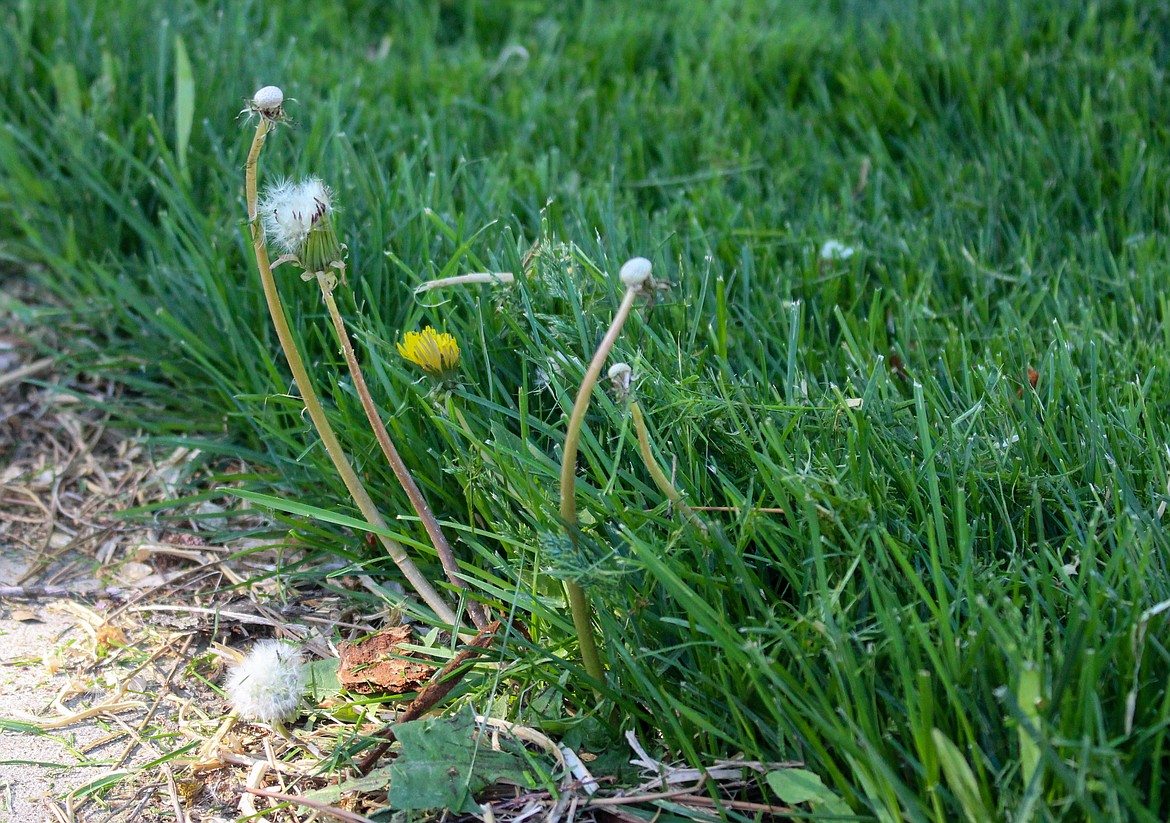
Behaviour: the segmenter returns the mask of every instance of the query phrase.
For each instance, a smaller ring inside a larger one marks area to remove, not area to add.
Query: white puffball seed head
[[[283,91],[278,87],[272,85],[263,87],[256,92],[252,99],[253,106],[258,110],[263,112],[274,110],[278,110],[283,104]]]
[[[834,239],[829,239],[821,247],[819,256],[822,261],[834,261],[838,260],[842,261],[850,259],[855,254],[855,249],[844,244]]]
[[[629,288],[639,289],[649,279],[652,268],[651,262],[643,257],[636,257],[629,260],[621,267],[620,278],[623,284]]]
[[[281,181],[268,188],[261,199],[258,208],[266,240],[284,254],[302,255],[304,245],[314,227],[322,218],[330,215],[332,211],[332,192],[320,179],[310,178],[301,182]]]
[[[299,649],[290,644],[275,640],[265,640],[256,643],[245,658],[231,670],[225,683],[225,690],[233,706],[244,719],[270,723],[277,723],[296,714],[306,687],[302,656]]]

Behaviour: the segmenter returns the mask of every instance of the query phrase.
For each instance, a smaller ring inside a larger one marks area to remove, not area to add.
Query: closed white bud
[[[608,377],[615,393],[619,398],[623,398],[628,394],[632,379],[632,369],[630,365],[624,362],[618,362],[611,366],[608,371]]]
[[[622,282],[627,288],[640,289],[651,276],[652,264],[649,260],[643,257],[636,257],[629,260],[621,267],[619,276]]]
[[[283,108],[284,97],[281,88],[274,86],[265,86],[256,91],[252,97],[247,101],[244,113],[258,114],[265,119],[279,122],[285,119]]]

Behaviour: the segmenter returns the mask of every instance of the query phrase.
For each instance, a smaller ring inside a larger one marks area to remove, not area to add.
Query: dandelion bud
[[[275,640],[267,640],[256,643],[246,657],[230,671],[224,686],[232,705],[242,718],[268,723],[277,723],[295,714],[305,691],[306,684],[302,656],[299,650],[290,644]]]
[[[282,107],[284,99],[282,90],[275,86],[264,86],[256,92],[248,103],[249,110],[271,120],[279,120],[283,118],[283,111]]]
[[[641,257],[636,257],[627,261],[621,268],[619,276],[625,286],[632,289],[640,289],[650,277],[652,265],[648,259]]]
[[[281,182],[267,190],[258,209],[267,240],[282,253],[293,256],[307,273],[327,271],[341,262],[344,255],[332,223],[332,191],[318,179],[311,178],[299,183]]]
[[[619,362],[612,365],[608,371],[608,376],[615,394],[620,399],[624,399],[629,393],[632,377],[632,367],[628,364],[623,362]]]

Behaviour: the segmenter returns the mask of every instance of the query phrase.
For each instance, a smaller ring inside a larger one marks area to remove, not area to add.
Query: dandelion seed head
[[[427,326],[420,332],[407,332],[402,342],[397,344],[397,350],[403,358],[416,365],[432,376],[441,377],[453,371],[460,363],[460,351],[456,339],[450,334],[436,332],[433,327]]]
[[[847,260],[854,255],[855,249],[844,244],[834,239],[830,239],[823,244],[820,250],[820,258],[825,261],[842,260]]]
[[[636,257],[629,260],[621,267],[619,275],[622,282],[626,287],[636,289],[641,288],[649,278],[652,270],[652,263],[644,257]]]
[[[310,178],[302,182],[280,181],[266,190],[259,204],[258,209],[266,239],[283,254],[299,255],[311,232],[325,218],[330,218],[332,211],[332,192],[320,179]]]
[[[245,658],[230,671],[225,682],[226,692],[235,710],[245,719],[269,723],[278,722],[295,714],[305,691],[306,684],[301,651],[293,645],[278,640],[264,640],[255,644]]]
[[[284,98],[282,90],[276,86],[270,85],[261,88],[255,92],[252,98],[252,103],[257,110],[261,111],[272,111],[277,110],[282,106]]]

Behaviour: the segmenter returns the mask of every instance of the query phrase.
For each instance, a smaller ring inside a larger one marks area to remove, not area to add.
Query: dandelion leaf
[[[338,676],[339,658],[326,658],[305,663],[306,676],[309,692],[315,701],[319,702],[335,695],[342,691]]]
[[[367,775],[362,776],[331,786],[308,792],[303,796],[309,800],[329,804],[338,803],[344,795],[355,792],[376,792],[385,790],[391,779],[391,772],[394,766],[388,765],[373,770]]]
[[[402,748],[391,770],[389,801],[391,808],[399,810],[440,808],[460,813],[472,813],[480,811],[473,797],[489,786],[502,782],[530,787],[534,784],[521,757],[506,751],[493,751],[487,736],[479,733],[472,712],[467,708],[452,716],[419,720],[402,724],[394,730]]]
[[[186,177],[188,173],[187,155],[194,117],[195,99],[195,82],[193,69],[183,38],[175,36],[175,68],[174,72],[175,96],[176,155],[181,173]]]
[[[852,812],[848,805],[830,789],[825,786],[820,776],[810,771],[797,768],[787,768],[769,772],[766,776],[767,783],[772,790],[785,804],[793,806],[804,803],[808,803],[813,813],[817,813],[838,816],[851,816]]]
[[[934,728],[931,733],[943,772],[951,789],[970,823],[994,819],[984,804],[980,791],[979,783],[971,767],[957,746],[938,729]]]

